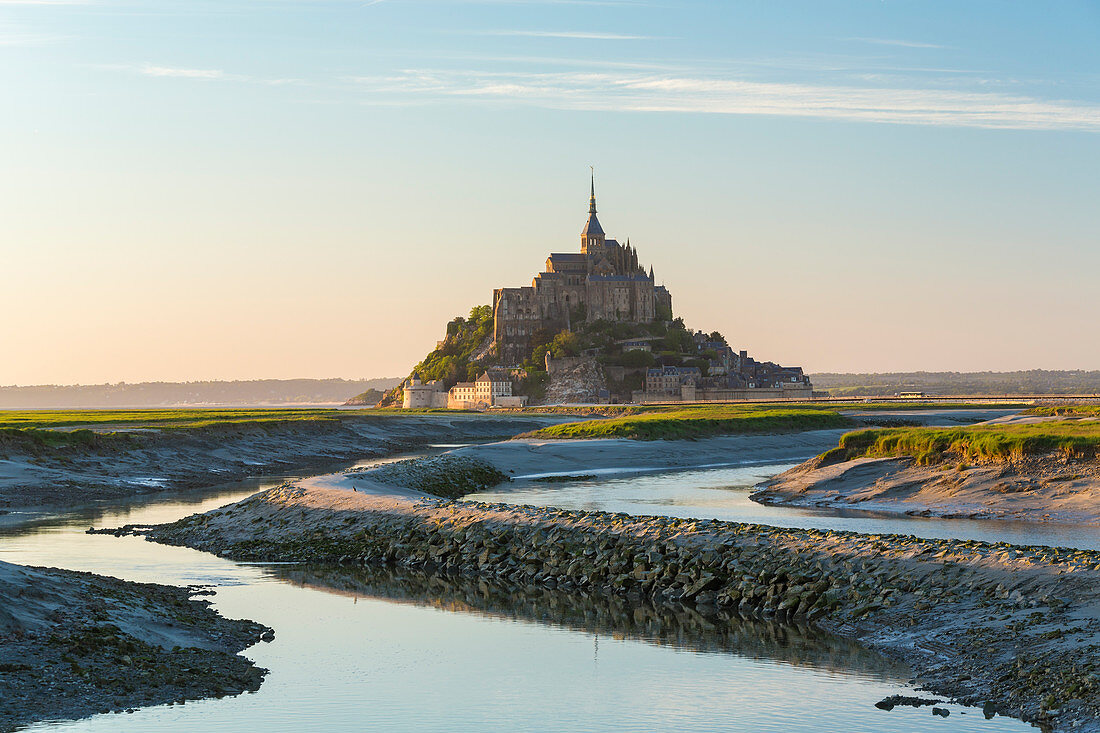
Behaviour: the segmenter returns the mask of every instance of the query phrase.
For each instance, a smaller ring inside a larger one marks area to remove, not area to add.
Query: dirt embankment
[[[258,689],[266,672],[236,653],[260,641],[273,639],[273,631],[257,623],[221,618],[206,601],[192,600],[193,589],[127,582],[94,574],[52,569],[24,567],[0,562],[0,731],[10,731],[34,721],[78,718],[96,714],[176,701],[230,695]]]
[[[554,417],[455,415],[418,415],[414,416],[368,416],[329,420],[218,426],[198,429],[154,430],[133,429],[81,448],[71,447],[31,451],[21,446],[0,444],[0,507],[66,506],[174,490],[183,490],[235,481],[259,475],[297,473],[336,467],[340,462],[382,456],[415,449],[433,443],[466,442],[504,438],[562,420]]]
[[[863,458],[833,463],[814,458],[763,483],[752,499],[765,504],[862,509],[920,516],[1020,520],[1086,524],[1100,524],[1100,462],[1096,459],[1070,459],[1061,453],[974,464],[950,460],[921,466],[911,458]]]
[[[450,501],[405,495],[353,492],[312,483],[307,487],[286,484],[225,508],[147,531],[153,541],[189,546],[241,560],[285,560],[409,568],[429,574],[490,578],[578,593],[612,596],[696,613],[714,623],[729,623],[735,618],[765,618],[784,622],[803,620],[911,664],[924,688],[995,711],[1048,724],[1059,730],[1100,731],[1100,665],[1095,653],[1100,637],[1100,553],[1048,548],[1023,548],[964,541],[788,529],[731,523]]]

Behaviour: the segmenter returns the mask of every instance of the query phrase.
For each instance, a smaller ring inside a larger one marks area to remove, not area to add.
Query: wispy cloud
[[[530,6],[541,5],[610,6],[648,6],[654,4],[648,0],[451,0],[452,2],[473,5],[526,5]],[[359,0],[360,8],[384,3],[399,1],[397,0]],[[406,4],[415,0],[399,0]]]
[[[148,76],[165,77],[175,77],[199,79],[225,79],[227,76],[224,71],[216,69],[200,69],[157,66],[147,64],[139,68],[138,71],[143,74]]]
[[[592,40],[649,40],[657,38],[653,36],[624,34],[606,32],[568,31],[511,30],[488,30],[473,32],[477,35],[551,38]]]
[[[993,129],[1080,130],[1100,132],[1100,106],[1072,101],[1038,99],[1030,96],[953,89],[869,87],[781,82],[764,82],[702,76],[602,72],[598,73],[564,72],[540,73],[410,70],[394,76],[355,79],[360,88],[374,95],[402,95],[428,98],[531,105],[549,108],[597,111],[764,115],[902,124],[967,127]]]
[[[941,49],[946,47],[941,45],[932,43],[894,39],[888,39],[857,37],[849,37],[841,40],[868,44],[901,47],[920,49]]]
[[[468,4],[491,5],[569,5],[592,6],[646,6],[654,4],[648,0],[454,0],[458,2],[464,2]]]
[[[95,64],[90,67],[100,69],[161,78],[171,78],[244,83],[272,86],[306,85],[307,81],[300,78],[281,78],[259,77],[245,74],[231,73],[218,69],[167,66],[148,63],[138,65],[132,64]]]

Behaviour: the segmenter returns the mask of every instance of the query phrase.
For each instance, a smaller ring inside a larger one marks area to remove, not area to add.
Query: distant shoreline
[[[354,380],[337,378],[321,379],[210,380],[181,382],[153,382],[80,385],[18,385],[0,386],[0,409],[102,409],[194,407],[325,406],[341,405],[351,397],[371,389],[385,391],[400,383],[402,378],[386,377]]]

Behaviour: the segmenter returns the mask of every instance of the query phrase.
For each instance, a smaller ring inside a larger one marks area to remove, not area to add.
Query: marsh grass
[[[35,453],[61,448],[73,448],[83,450],[90,450],[125,442],[129,436],[121,433],[101,433],[86,429],[61,431],[45,430],[33,428],[0,428],[0,449],[7,447],[17,448]]]
[[[59,449],[89,450],[129,445],[136,431],[200,431],[260,428],[302,423],[314,425],[380,417],[436,413],[452,414],[466,411],[428,410],[375,409],[340,410],[319,408],[282,409],[276,408],[225,409],[215,408],[188,409],[76,410],[44,410],[0,411],[0,448],[15,448],[37,452]]]
[[[849,427],[855,423],[852,419],[830,410],[777,408],[769,405],[757,406],[737,406],[723,405],[654,412],[597,420],[558,424],[518,436],[522,438],[584,439],[607,438],[625,438],[643,440],[698,438],[734,434],[796,432],[810,430]]]
[[[1100,405],[1089,405],[1079,404],[1077,405],[1067,405],[1034,407],[1023,412],[1025,415],[1045,417],[1100,417]]]
[[[52,430],[79,427],[92,428],[115,427],[205,427],[216,424],[237,424],[245,422],[266,422],[300,420],[337,419],[348,412],[329,409],[258,409],[174,409],[110,410],[50,410],[0,411],[0,428]]]
[[[188,429],[251,424],[256,425],[304,421],[330,421],[353,420],[374,416],[429,414],[438,413],[453,414],[467,411],[429,409],[408,410],[393,408],[375,408],[348,410],[320,408],[252,408],[244,409],[194,408],[190,409],[79,410],[46,410],[0,411],[0,429],[67,430],[73,428],[104,430],[115,428],[173,428]]]
[[[912,457],[920,465],[932,465],[946,460],[982,462],[1015,460],[1026,456],[1059,453],[1071,458],[1091,458],[1096,456],[1100,445],[1100,423],[1084,423],[1072,421],[1060,421],[1050,423],[1032,424],[980,425],[958,428],[908,428],[859,430],[843,435],[838,446],[820,457],[823,462],[828,463],[864,457]]]

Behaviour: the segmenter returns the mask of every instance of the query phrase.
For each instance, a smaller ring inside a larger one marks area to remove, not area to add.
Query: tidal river
[[[271,672],[254,694],[143,709],[74,722],[41,722],[27,731],[267,731],[640,731],[669,730],[898,733],[914,731],[1024,731],[1032,727],[1007,717],[985,718],[980,710],[943,704],[950,717],[933,716],[929,707],[880,710],[873,704],[887,696],[919,694],[906,684],[907,670],[858,646],[804,627],[745,621],[718,628],[691,614],[624,605],[622,599],[582,598],[548,590],[504,591],[477,581],[458,581],[385,571],[241,564],[192,550],[151,544],[139,538],[84,534],[86,528],[165,522],[230,503],[277,482],[269,480],[219,490],[72,514],[0,529],[0,560],[83,570],[139,581],[215,587],[214,606],[225,616],[250,618],[275,628],[275,642],[255,646],[245,653]],[[759,506],[747,501],[749,485],[788,466],[780,465],[655,474],[548,485],[520,481],[483,498],[571,507],[871,531],[988,536],[1030,543],[1051,528],[995,528],[963,521],[857,518]]]

